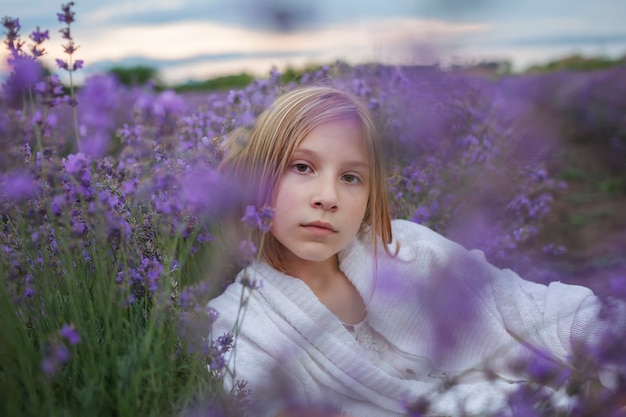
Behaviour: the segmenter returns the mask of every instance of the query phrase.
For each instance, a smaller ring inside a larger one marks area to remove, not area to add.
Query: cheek
[[[364,213],[368,211],[370,205],[371,197],[370,189],[368,186],[361,197],[361,204],[363,208]]]
[[[371,196],[368,191],[361,204],[362,216],[362,221],[369,221],[371,210]]]
[[[283,209],[290,204],[290,200],[293,199],[293,195],[289,192],[290,191],[281,185],[283,184],[279,184],[274,193],[271,199],[271,204],[276,212],[285,210]]]
[[[288,181],[284,181],[279,183],[271,200],[271,204],[274,210],[274,222],[280,221],[284,219],[292,218],[294,214],[294,210],[302,206],[301,197],[299,194],[303,191],[289,185]]]

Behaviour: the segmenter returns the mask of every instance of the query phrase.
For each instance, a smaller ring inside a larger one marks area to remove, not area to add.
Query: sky
[[[80,47],[75,57],[85,61],[82,77],[116,66],[147,65],[158,69],[164,82],[174,84],[246,71],[259,76],[266,75],[273,66],[283,69],[289,66],[300,68],[308,64],[326,64],[340,59],[349,63],[378,62],[397,64],[459,64],[507,60],[518,70],[573,54],[618,58],[626,53],[626,0],[301,0],[75,0],[76,21],[72,26],[72,35]],[[0,15],[20,19],[22,39],[28,40],[28,35],[36,26],[50,31],[51,40],[47,42],[45,59],[52,66],[55,58],[63,57],[57,14],[63,2],[44,0],[0,0]],[[3,50],[0,72],[6,73],[6,54]]]

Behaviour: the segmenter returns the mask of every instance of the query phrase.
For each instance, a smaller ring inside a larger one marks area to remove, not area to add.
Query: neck
[[[286,265],[287,265],[286,272],[292,276],[300,279],[306,283],[310,288],[319,288],[325,286],[328,281],[332,279],[340,272],[338,256],[334,255],[326,260],[318,262],[299,259],[295,260],[293,259],[287,260]]]

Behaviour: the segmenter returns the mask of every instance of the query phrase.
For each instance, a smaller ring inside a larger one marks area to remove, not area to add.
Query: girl
[[[229,372],[224,381],[229,390],[241,379],[250,391],[251,416],[302,416],[302,407],[353,416],[400,416],[417,403],[424,412],[448,415],[490,413],[504,408],[507,396],[527,380],[519,364],[538,364],[551,371],[568,369],[568,359],[581,346],[598,344],[610,329],[624,332],[626,313],[599,316],[602,305],[589,289],[555,283],[545,286],[523,280],[510,270],[499,270],[487,262],[480,251],[469,251],[424,227],[405,220],[390,220],[383,163],[373,121],[366,107],[352,95],[334,88],[317,86],[299,89],[281,96],[257,121],[249,133],[234,132],[227,142],[221,169],[255,191],[251,202],[259,207],[270,206],[276,211],[268,234],[258,230],[256,245],[262,248],[262,259],[245,268],[234,283],[208,305],[220,313],[212,328],[213,339],[233,331],[237,343],[228,359]],[[600,375],[604,384],[610,383],[609,375]]]

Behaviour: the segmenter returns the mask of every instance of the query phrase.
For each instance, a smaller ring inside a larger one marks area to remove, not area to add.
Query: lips
[[[304,224],[303,223],[303,227],[308,228],[312,228],[325,229],[332,232],[336,232],[336,231],[330,223],[323,222],[319,221],[314,221],[316,222],[312,222]]]
[[[314,234],[322,236],[326,236],[337,232],[333,226],[329,223],[318,221],[314,221],[316,222],[306,223],[302,225],[305,229]]]

